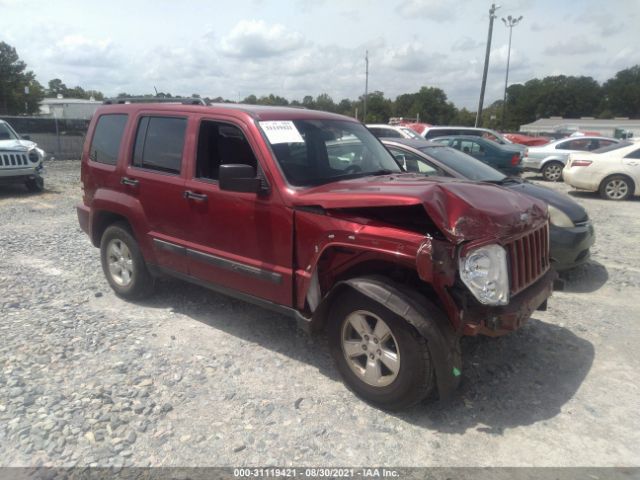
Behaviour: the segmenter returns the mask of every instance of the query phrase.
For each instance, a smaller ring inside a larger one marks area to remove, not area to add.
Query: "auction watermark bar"
[[[268,479],[292,478],[301,479],[338,479],[353,478],[365,480],[390,479],[399,480],[630,480],[640,479],[640,467],[565,467],[561,468],[549,467],[450,467],[364,467],[183,467],[125,467],[121,468],[101,467],[75,467],[0,467],[0,480],[51,480],[56,479],[85,480],[111,479],[120,480],[187,480]]]

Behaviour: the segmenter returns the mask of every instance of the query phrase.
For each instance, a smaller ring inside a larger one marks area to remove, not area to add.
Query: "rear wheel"
[[[138,299],[152,294],[154,284],[153,279],[148,270],[138,245],[126,224],[119,222],[108,227],[103,234],[100,247],[101,253],[101,260],[103,271],[110,285],[117,295],[130,299]]]
[[[429,349],[425,338],[403,319],[377,302],[355,291],[347,291],[335,300],[331,309],[329,321],[329,339],[332,356],[340,373],[348,387],[363,399],[378,407],[390,410],[402,409],[412,405],[427,397],[433,388],[435,379]]]
[[[36,176],[25,181],[25,185],[28,190],[35,193],[43,191],[44,187],[44,180],[41,176]]]
[[[605,179],[601,184],[599,190],[601,197],[605,199],[618,201],[627,199],[632,193],[634,187],[632,181],[624,175],[614,175]]]
[[[554,182],[562,180],[562,171],[565,165],[560,162],[554,161],[548,163],[543,167],[542,172],[543,177],[545,180]]]

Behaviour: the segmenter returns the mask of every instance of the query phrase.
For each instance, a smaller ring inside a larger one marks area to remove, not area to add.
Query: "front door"
[[[293,215],[291,210],[282,204],[276,191],[264,194],[230,192],[220,190],[218,182],[218,171],[221,164],[248,164],[260,171],[260,165],[249,140],[250,136],[245,126],[230,120],[202,118],[197,128],[197,144],[185,184],[185,194],[188,199],[192,226],[186,239],[188,243],[189,274],[201,280],[279,304],[292,306],[292,289]]]

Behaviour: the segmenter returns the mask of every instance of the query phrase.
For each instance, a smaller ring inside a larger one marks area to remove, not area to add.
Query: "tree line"
[[[586,116],[601,118],[625,117],[640,118],[640,64],[618,72],[615,76],[601,84],[591,77],[559,75],[530,80],[522,84],[513,84],[507,88],[506,130],[517,130],[519,126],[545,117],[556,116],[575,118]],[[346,98],[337,102],[325,92],[315,97],[308,95],[301,100],[292,100],[273,94],[261,96],[249,95],[240,103],[263,105],[293,106],[323,110],[359,118],[367,123],[387,123],[390,117],[418,118],[423,122],[442,125],[452,124],[463,125],[474,125],[476,113],[463,108],[459,109],[448,99],[446,94],[441,88],[424,86],[418,92],[401,94],[394,99],[386,98],[382,91],[373,91],[367,95],[367,114],[363,119],[364,95],[355,100]],[[50,80],[46,89],[37,81],[35,75],[19,57],[14,47],[0,41],[0,115],[37,114],[40,102],[46,97],[55,98],[60,94],[65,98],[105,99],[101,91],[85,90],[79,86],[69,88],[58,78]],[[482,126],[498,128],[503,124],[503,101],[499,100],[482,110]],[[186,98],[162,92],[153,94],[132,95],[122,91],[117,97]],[[234,103],[220,96],[215,98],[204,97],[205,101]],[[199,93],[190,96],[200,98]]]

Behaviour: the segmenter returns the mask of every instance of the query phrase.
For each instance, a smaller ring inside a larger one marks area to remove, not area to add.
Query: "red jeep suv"
[[[446,398],[459,383],[461,366],[459,340],[462,335],[502,335],[519,327],[538,308],[545,309],[555,275],[549,264],[548,217],[546,205],[529,197],[496,186],[402,172],[390,153],[361,123],[344,116],[303,109],[238,105],[212,105],[127,104],[101,106],[91,121],[82,157],[83,203],[76,208],[81,226],[101,253],[102,268],[112,289],[123,298],[139,298],[152,292],[155,276],[171,275],[294,317],[310,332],[327,327],[331,353],[345,382],[357,395],[382,408],[401,409],[433,393]]]

